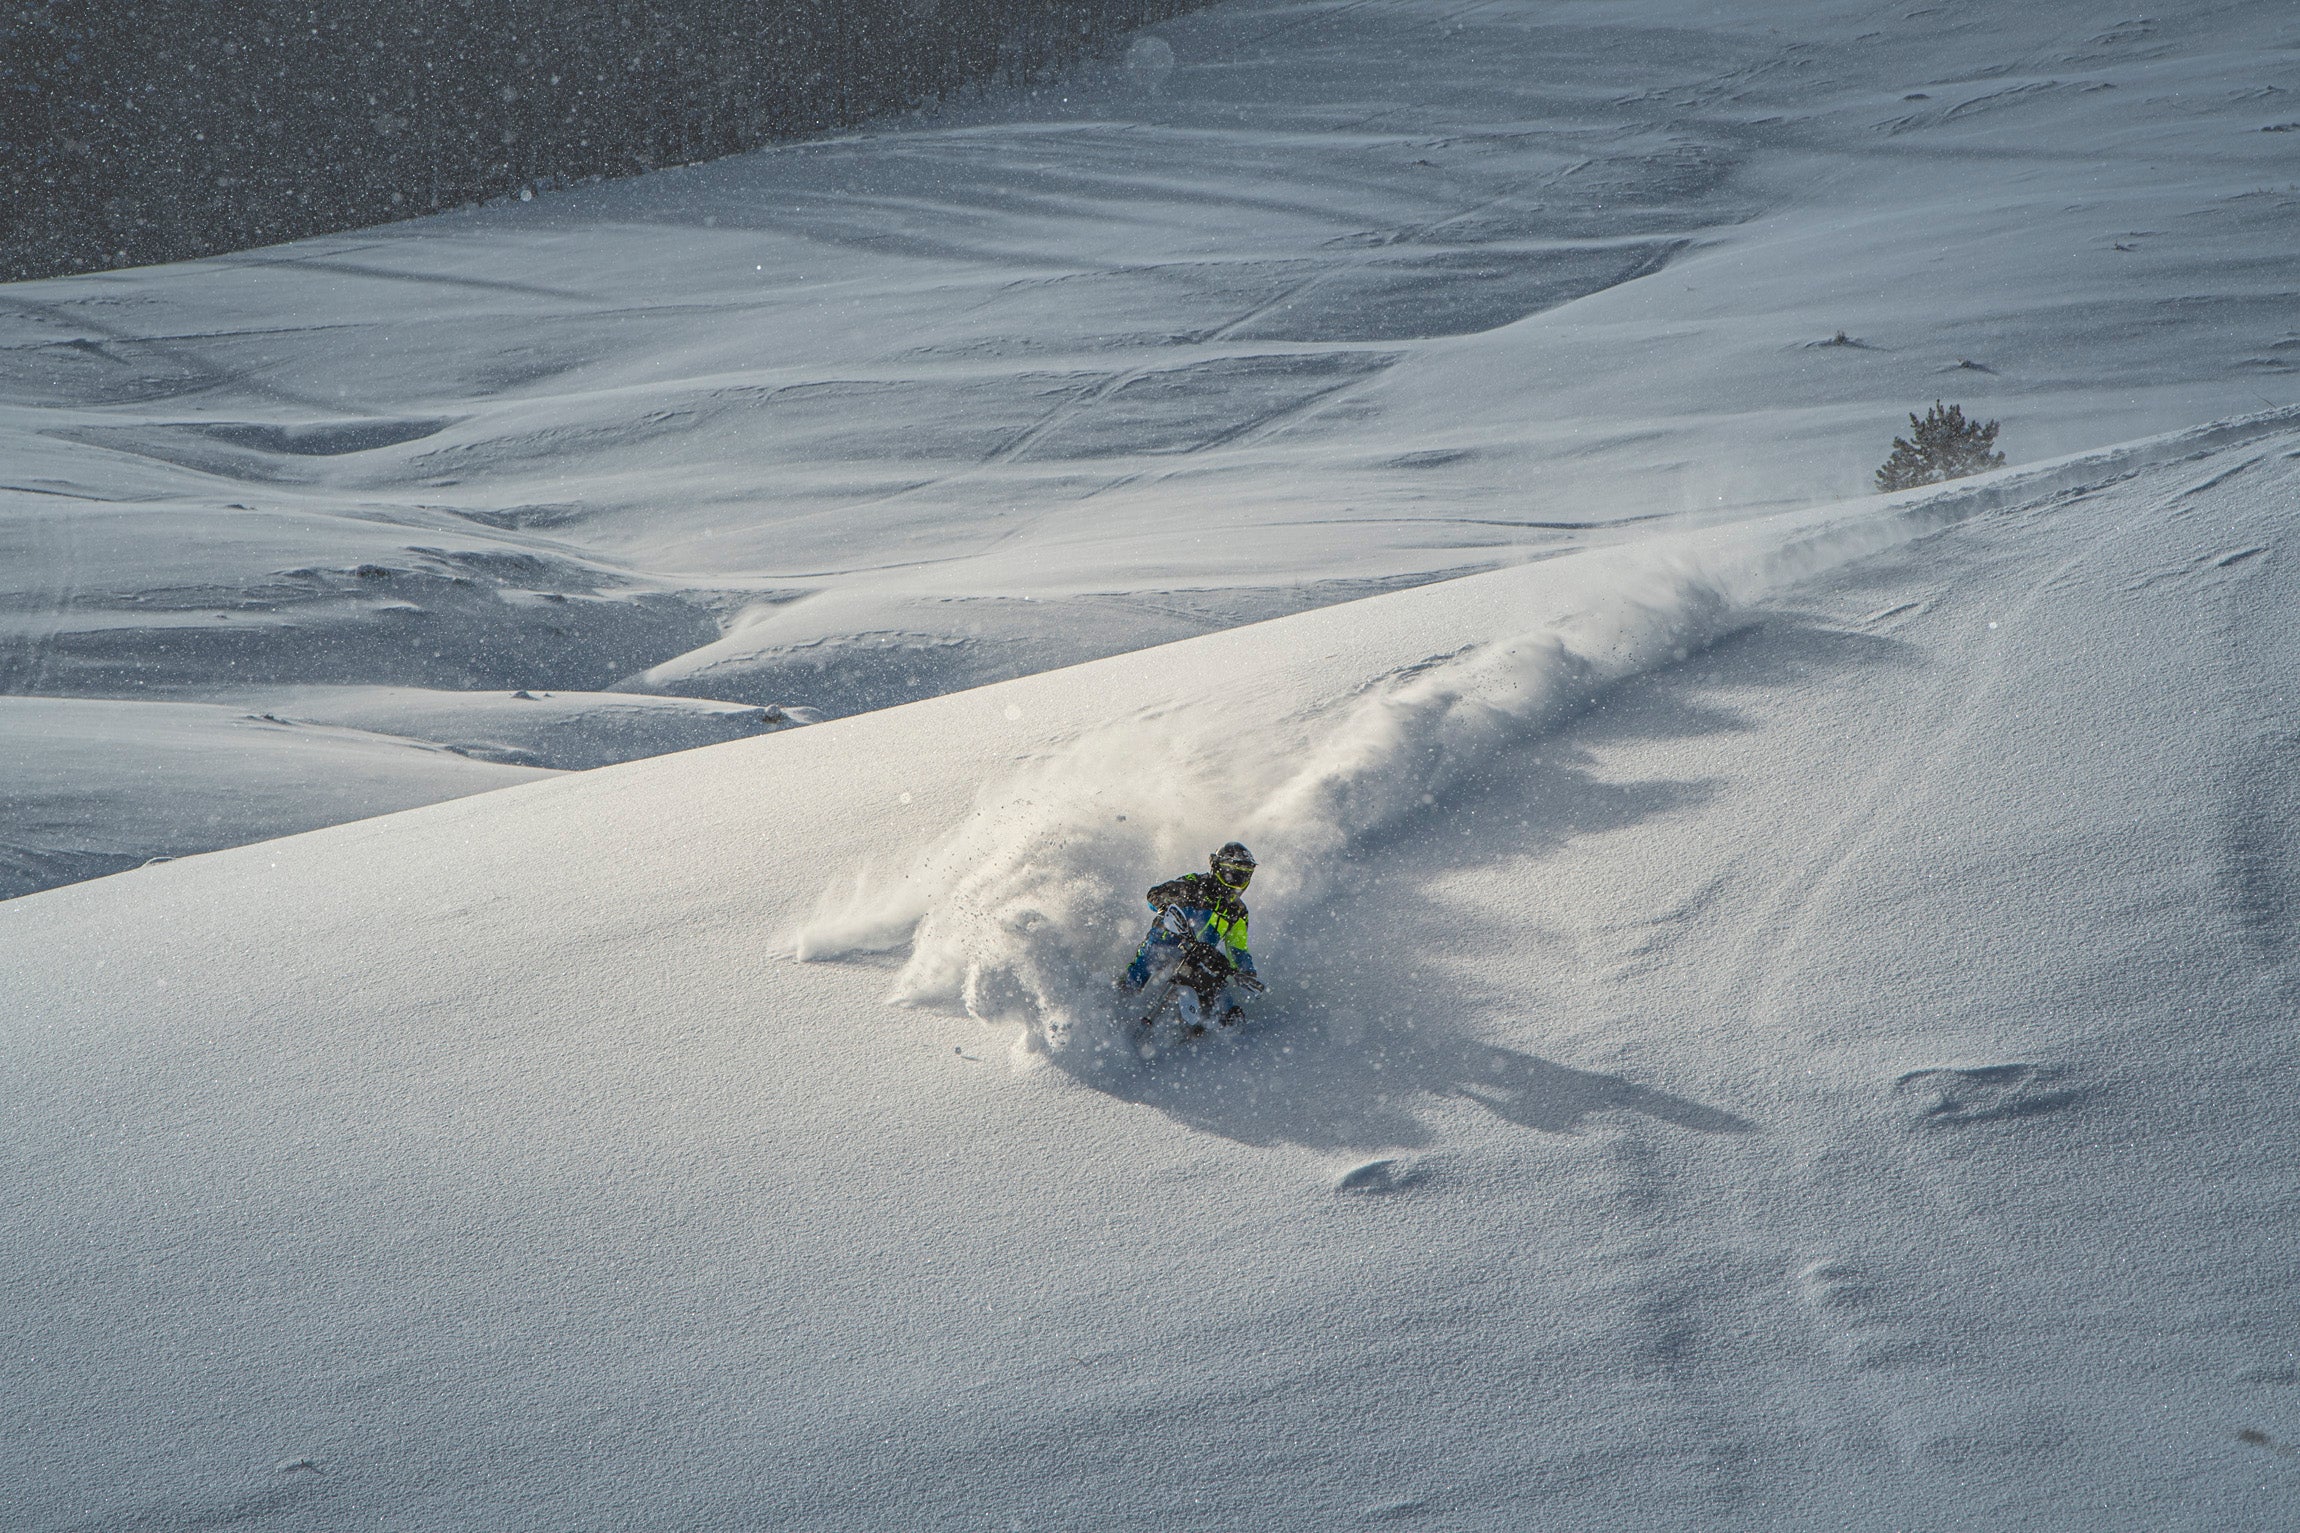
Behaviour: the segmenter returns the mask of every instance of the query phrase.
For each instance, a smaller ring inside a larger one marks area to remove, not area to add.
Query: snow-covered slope
[[[1396,593],[815,727],[538,783],[40,894],[0,905],[0,1524],[34,1530],[183,1527],[1866,1529],[2275,1527],[2292,1503],[2300,1365],[2291,1307],[2296,833],[2292,521],[2300,431],[2285,417],[1955,491],[1783,515]],[[1274,993],[1233,1045],[1146,1060],[1108,1041],[1082,998],[1133,938],[1129,891],[1242,831],[1264,856],[1254,927]]]
[[[807,710],[767,709],[678,698],[596,693],[484,693],[345,686],[271,689],[239,702],[137,702],[82,698],[0,697],[0,809],[13,829],[0,846],[0,899],[182,855],[393,811],[532,779],[546,771],[577,769],[742,737],[809,720]]]
[[[1160,26],[1174,67],[1093,74],[841,138],[516,204],[170,268],[6,287],[0,309],[0,690],[116,701],[122,763],[168,755],[178,724],[144,700],[280,710],[250,688],[633,689],[848,713],[1647,530],[1653,517],[1732,516],[1856,494],[1906,412],[1942,395],[2001,418],[2019,462],[2291,400],[2293,152],[2300,35],[2283,5],[2221,0],[2130,19],[2075,0],[1956,4],[1239,0]],[[279,780],[274,828],[298,828],[328,791],[285,756],[248,759],[247,831]],[[0,838],[35,860],[109,846],[116,828],[7,813]],[[204,823],[199,808],[117,776],[98,797],[137,800],[144,822]],[[437,754],[426,793],[467,792],[472,771]]]

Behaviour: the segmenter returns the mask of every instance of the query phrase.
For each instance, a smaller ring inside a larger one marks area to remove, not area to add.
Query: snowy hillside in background
[[[1978,488],[1776,517],[1404,592],[792,732],[550,781],[49,892],[1,905],[0,1525],[31,1530],[205,1527],[1296,1529],[2207,1529],[2277,1527],[2294,1502],[2300,1363],[2292,1290],[2295,915],[2300,909],[2291,552],[2300,426],[2289,415]],[[1255,934],[1273,989],[1244,1038],[1144,1061],[1085,1002],[1137,933],[1130,893],[1241,825],[1258,841]]]
[[[371,688],[482,692],[517,734],[513,692],[626,690],[845,714],[1697,519],[1858,494],[1905,412],[1944,395],[2002,420],[2020,462],[2287,402],[2300,341],[2291,295],[2295,154],[2300,31],[2285,8],[2244,0],[2125,20],[2088,6],[1363,1],[1229,4],[1163,25],[1138,65],[865,133],[510,205],[208,261],[0,289],[0,691],[119,707],[1,706],[0,893],[512,780],[498,733],[467,754],[475,698],[449,698],[412,734],[358,716]],[[575,755],[628,757],[712,737],[669,712],[650,733],[618,720]],[[366,732],[321,743],[262,714]],[[375,791],[337,792],[349,760]]]

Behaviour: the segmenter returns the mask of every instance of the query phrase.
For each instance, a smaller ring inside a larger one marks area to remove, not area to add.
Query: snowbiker
[[[1210,873],[1184,875],[1150,888],[1146,897],[1156,919],[1120,983],[1124,992],[1140,992],[1154,977],[1169,982],[1179,991],[1178,1005],[1185,1034],[1202,1035],[1210,1021],[1224,1028],[1236,1024],[1243,1012],[1236,991],[1258,993],[1264,990],[1247,945],[1247,909],[1240,896],[1250,883],[1257,862],[1245,846],[1233,840],[1209,856]],[[1148,1026],[1156,1014],[1156,1008],[1142,1022]]]

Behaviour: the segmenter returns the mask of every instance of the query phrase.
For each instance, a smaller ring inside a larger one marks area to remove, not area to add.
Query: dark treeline
[[[0,0],[0,279],[172,260],[369,224],[557,182],[699,160],[917,105],[968,82],[1030,79],[1141,24],[1190,8],[1189,0],[299,0]]]

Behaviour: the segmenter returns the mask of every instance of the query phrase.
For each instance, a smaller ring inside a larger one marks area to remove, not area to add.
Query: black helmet
[[[1210,869],[1219,882],[1234,890],[1244,890],[1249,884],[1257,864],[1253,854],[1241,843],[1232,840],[1210,855]]]

